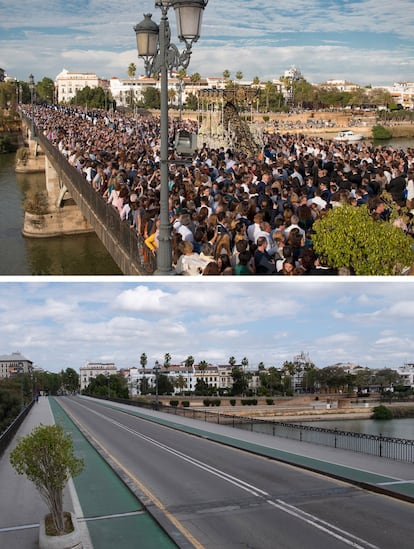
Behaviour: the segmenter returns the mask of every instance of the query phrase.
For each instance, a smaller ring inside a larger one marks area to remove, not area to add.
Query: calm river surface
[[[119,269],[98,238],[94,233],[72,236],[67,236],[44,239],[31,239],[23,237],[21,233],[23,225],[23,203],[28,192],[34,192],[45,188],[45,174],[16,174],[14,170],[15,160],[15,154],[0,155],[0,275],[117,275],[122,274]]]
[[[321,427],[331,429],[335,429],[360,433],[377,435],[381,434],[384,436],[402,438],[414,440],[414,418],[402,418],[404,419],[384,420],[358,419],[323,421],[300,422],[301,425],[309,425],[315,427]]]

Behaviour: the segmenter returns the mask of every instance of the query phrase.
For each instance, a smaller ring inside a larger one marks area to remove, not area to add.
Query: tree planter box
[[[78,523],[74,514],[70,512],[71,516],[72,522],[74,528],[73,531],[67,534],[59,536],[51,536],[46,534],[45,522],[45,518],[42,519],[39,526],[39,549],[82,549],[83,547]]]

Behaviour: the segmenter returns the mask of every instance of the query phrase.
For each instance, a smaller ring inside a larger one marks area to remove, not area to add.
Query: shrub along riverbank
[[[414,405],[410,406],[400,407],[396,406],[388,407],[383,405],[379,405],[373,409],[372,419],[389,419],[410,418],[414,418]]]

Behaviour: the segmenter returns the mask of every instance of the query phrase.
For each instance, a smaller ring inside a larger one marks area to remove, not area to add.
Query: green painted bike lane
[[[84,471],[73,480],[94,549],[130,549],[135,546],[144,549],[168,549],[178,547],[146,511],[141,503],[88,441],[54,398],[48,398],[56,423],[61,425],[71,435],[76,455],[84,460],[85,464]]]

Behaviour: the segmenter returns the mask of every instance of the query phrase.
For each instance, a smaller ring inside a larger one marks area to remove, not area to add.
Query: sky
[[[234,79],[236,71],[241,71],[246,80],[258,76],[265,81],[277,78],[294,64],[308,81],[314,84],[322,83],[328,79],[343,79],[363,85],[391,85],[395,82],[414,81],[414,2],[409,0],[291,0],[284,2],[270,0],[210,0],[204,12],[201,38],[194,46],[188,74],[198,72],[203,76],[220,76],[228,69]],[[74,72],[93,72],[103,78],[126,78],[129,64],[136,63],[138,75],[144,73],[143,64],[137,57],[135,34],[132,27],[141,21],[144,13],[152,13],[154,22],[160,23],[160,8],[155,8],[153,0],[0,0],[0,65],[8,75],[27,81],[31,72],[38,81],[45,76],[53,79],[64,69]],[[174,9],[169,11],[173,42],[177,44]]]
[[[231,355],[239,362],[247,356],[250,369],[262,362],[267,366],[281,367],[286,360],[291,360],[304,351],[318,368],[348,362],[371,368],[395,368],[414,361],[414,295],[412,283],[391,278],[376,278],[298,277],[286,280],[272,278],[241,282],[230,276],[219,281],[190,281],[185,277],[164,283],[153,279],[98,279],[58,281],[37,277],[17,282],[6,280],[0,281],[0,354],[21,353],[38,367],[52,372],[71,367],[77,371],[88,362],[114,362],[118,368],[139,367],[141,354],[146,352],[149,368],[157,361],[163,364],[165,354],[170,353],[173,364],[178,364],[190,355],[198,362],[204,360],[213,364],[227,364]]]

